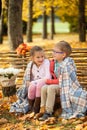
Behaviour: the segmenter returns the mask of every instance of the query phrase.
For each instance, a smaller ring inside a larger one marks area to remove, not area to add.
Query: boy
[[[55,85],[53,82],[54,79],[50,80],[50,79],[46,81],[47,85],[44,85],[41,90],[41,108],[45,106],[46,111],[45,112],[42,117],[39,118],[39,120],[44,120],[52,116],[54,104],[55,102],[55,97],[60,91],[60,95],[62,111],[61,117],[66,119],[83,116],[85,115],[87,108],[87,92],[84,90],[83,90],[78,81],[76,75],[76,67],[72,58],[70,57],[69,57],[72,51],[71,46],[65,41],[60,41],[59,43],[55,44],[53,51],[54,63],[54,74],[56,75],[57,79],[57,81]]]

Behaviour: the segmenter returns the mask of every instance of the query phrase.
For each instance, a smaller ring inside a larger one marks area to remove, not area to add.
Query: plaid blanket
[[[87,91],[83,90],[77,79],[76,72],[76,67],[72,58],[68,57],[69,58],[65,58],[65,60],[61,63],[60,68],[59,86],[60,88],[60,96],[61,100],[62,112],[61,116],[64,118],[69,119],[67,118],[75,117],[84,116],[86,112],[87,108]]]
[[[19,88],[16,94],[18,98],[18,100],[12,104],[11,103],[10,112],[20,113],[24,113],[24,114],[28,112],[30,109],[28,98],[28,90],[29,84],[28,83],[30,80],[31,74],[30,73],[31,71],[32,61],[30,61],[27,66],[26,70],[24,74],[23,80],[23,84],[21,88]]]
[[[27,113],[30,109],[28,98],[27,94],[28,92],[27,88],[24,84],[17,92],[17,94],[18,100],[12,104],[11,103],[10,112],[15,112],[16,114],[19,113],[23,113],[23,114]]]

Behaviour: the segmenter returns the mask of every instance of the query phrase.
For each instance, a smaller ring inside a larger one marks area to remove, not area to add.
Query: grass
[[[65,22],[55,22],[55,32],[58,33],[69,33],[69,23]],[[43,23],[41,22],[36,22],[35,24],[34,22],[33,29],[33,33],[42,33],[43,25]],[[50,33],[50,31],[51,23],[49,21],[47,24],[48,33]]]

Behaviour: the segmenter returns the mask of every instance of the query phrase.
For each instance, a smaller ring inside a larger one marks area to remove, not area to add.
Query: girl
[[[27,112],[32,110],[34,113],[33,112],[33,116],[34,114],[39,112],[41,96],[41,87],[46,84],[45,83],[46,79],[50,79],[51,77],[49,69],[49,66],[50,64],[48,59],[45,59],[45,57],[44,52],[42,48],[38,46],[34,46],[30,51],[31,60],[28,64],[26,69],[25,72],[23,80],[23,84],[21,88],[19,89],[18,90],[16,94],[17,94],[18,100],[11,105],[10,112],[23,113],[27,113]]]
[[[45,57],[44,52],[42,48],[38,46],[34,46],[30,51],[31,60],[27,66],[27,68],[24,75],[24,83],[27,88],[28,86],[28,95],[29,103],[31,110],[33,110],[35,114],[39,112],[40,105],[41,93],[41,88],[44,84],[45,85],[46,80],[51,78],[50,72],[49,70],[49,66],[50,64],[48,59],[45,59]]]
[[[70,118],[84,116],[86,112],[87,108],[87,91],[83,90],[78,81],[76,75],[76,67],[73,60],[70,56],[72,50],[70,45],[66,42],[65,41],[61,41],[55,45],[53,50],[54,64],[53,62],[54,70],[53,72],[56,76],[58,81],[59,82],[55,85],[52,80],[48,80],[45,82],[49,85],[44,85],[41,90],[41,107],[43,107],[45,106],[46,111],[43,115],[43,116],[39,118],[39,120],[43,120],[47,119],[47,118],[52,116],[54,104],[55,102],[55,96],[60,90],[60,95],[62,111],[61,117],[66,118],[64,119],[68,119]]]

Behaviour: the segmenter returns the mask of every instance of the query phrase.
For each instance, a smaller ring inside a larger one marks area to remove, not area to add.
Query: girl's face
[[[59,48],[55,47],[54,47],[53,51],[53,55],[54,59],[58,61],[58,62],[62,62],[66,55],[66,53],[61,51]]]
[[[34,51],[34,56],[32,56],[32,59],[35,64],[39,67],[43,62],[45,57],[44,54],[44,52],[42,51],[36,51],[35,53]]]

